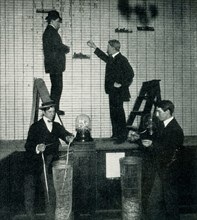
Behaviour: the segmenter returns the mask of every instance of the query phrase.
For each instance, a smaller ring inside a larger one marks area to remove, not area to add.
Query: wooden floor
[[[104,216],[100,214],[99,214],[93,219],[96,220],[121,220],[121,217],[115,217],[113,214],[113,217],[108,216]],[[195,214],[181,214],[181,219],[179,220],[197,220],[197,213]],[[15,216],[12,220],[30,220],[25,216],[27,215],[19,215]],[[43,214],[40,214],[36,215],[36,220],[45,220],[45,215]],[[92,218],[87,216],[82,216],[84,217],[80,217],[80,219],[81,220],[93,220]],[[74,220],[80,220],[78,219],[77,219],[71,218]]]

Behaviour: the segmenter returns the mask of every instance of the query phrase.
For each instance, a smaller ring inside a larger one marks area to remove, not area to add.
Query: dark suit
[[[113,58],[109,56],[102,51],[98,48],[97,47],[94,53],[101,59],[105,62],[106,62],[105,79],[105,91],[109,96],[110,115],[112,126],[112,135],[119,138],[120,139],[125,139],[127,135],[126,123],[125,114],[123,106],[123,102],[125,101],[129,101],[130,97],[129,86],[131,85],[134,75],[134,74],[133,70],[126,57],[125,57],[120,53],[119,53]],[[115,82],[121,84],[121,88],[115,88],[114,85]]]
[[[43,42],[44,62],[45,68],[45,72],[50,74],[51,84],[51,99],[55,101],[57,110],[59,110],[59,104],[63,87],[62,73],[65,71],[66,63],[66,59],[65,54],[67,54],[70,50],[68,46],[64,45],[60,36],[58,32],[53,26],[49,25],[48,25],[45,30],[43,34],[43,39],[42,37]]]
[[[178,197],[178,184],[177,182],[179,174],[179,153],[183,145],[184,135],[182,129],[178,123],[175,118],[163,129],[162,133],[161,131],[153,141],[153,149],[155,161],[156,175],[154,184],[150,195],[149,202],[148,211],[149,215],[148,216],[150,220],[155,220],[159,219],[164,220],[179,220],[180,218],[179,214]]]
[[[53,122],[53,128],[51,132],[48,130],[46,125],[43,119],[38,120],[40,121],[34,123],[30,128],[28,134],[27,140],[25,146],[26,151],[25,154],[25,204],[27,213],[29,217],[33,215],[34,204],[35,194],[36,182],[40,177],[45,190],[45,195],[46,213],[48,219],[54,219],[55,207],[55,192],[53,184],[52,167],[52,162],[58,159],[58,152],[60,143],[59,138],[66,142],[66,137],[72,134],[67,131],[57,122]],[[47,197],[43,169],[43,164],[42,157],[41,153],[37,154],[36,151],[36,146],[42,143],[48,145],[43,153],[44,154],[49,191],[50,202],[48,204]]]

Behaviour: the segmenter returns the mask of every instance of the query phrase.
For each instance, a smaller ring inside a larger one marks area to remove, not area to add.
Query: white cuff
[[[38,150],[38,146],[36,146],[36,153],[39,154],[41,152]]]

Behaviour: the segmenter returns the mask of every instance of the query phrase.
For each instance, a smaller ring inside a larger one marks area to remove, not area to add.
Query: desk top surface
[[[94,144],[95,144],[96,151],[97,150],[102,150],[109,151],[107,150],[119,151],[123,150],[136,149],[138,146],[138,144],[136,143],[125,142],[121,144],[117,145],[114,145],[112,141],[108,138],[95,138],[93,142]],[[3,151],[25,151],[24,147],[26,140],[0,140],[0,150]],[[184,146],[189,147],[196,148],[197,146],[197,136],[185,136],[184,145]],[[75,144],[83,145],[87,145],[91,143],[92,143],[92,142],[87,142],[83,143],[77,142]],[[60,147],[60,150],[64,151],[68,149],[67,148],[66,145],[64,145]]]

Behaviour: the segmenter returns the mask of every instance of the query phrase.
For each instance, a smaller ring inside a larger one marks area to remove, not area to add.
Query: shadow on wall
[[[181,213],[190,213],[197,212],[197,163],[197,149],[195,148],[186,147],[183,151],[183,153],[181,159],[181,173],[179,181],[179,197],[180,209]]]
[[[143,26],[147,26],[150,22],[152,20],[156,17],[158,16],[158,8],[153,4],[147,4],[146,0],[145,2],[141,4],[137,4],[134,6],[132,6],[129,4],[129,0],[119,0],[118,3],[118,8],[123,17],[124,17],[128,20],[130,19],[132,14],[136,15],[136,16],[139,21]]]
[[[0,189],[1,193],[0,200],[0,219],[3,220],[7,220],[12,219],[12,217],[16,215],[21,213],[25,213],[24,202],[24,152],[14,152],[7,156],[0,161]],[[37,213],[43,212],[44,208],[43,206],[44,202],[44,193],[40,183],[37,183],[37,187],[36,200],[35,202],[36,206],[35,208]],[[1,151],[1,157],[3,153]]]

